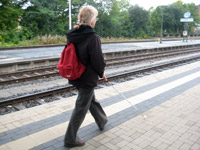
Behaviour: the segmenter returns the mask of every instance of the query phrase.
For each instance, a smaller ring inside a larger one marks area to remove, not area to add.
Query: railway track
[[[54,89],[48,90],[45,91],[32,94],[28,94],[26,95],[0,101],[0,109],[8,109],[12,107],[13,109],[18,110],[20,109],[16,106],[18,105],[25,102],[30,101],[36,105],[39,105],[43,103],[44,102],[40,100],[43,99],[46,97],[53,97],[56,95],[58,95],[64,92],[66,93],[66,92],[70,93],[74,92],[75,88],[75,87],[69,85],[67,86],[66,86]],[[111,81],[116,82],[117,80],[124,79],[124,78],[127,79],[132,77],[135,75],[139,75],[143,74],[144,75],[152,71],[158,71],[161,69],[165,69],[186,63],[188,63],[196,60],[200,60],[200,55],[196,56],[173,61],[169,62],[162,63],[154,65],[150,65],[145,67],[138,68],[133,70],[122,73],[117,74],[113,75],[107,77],[109,81]],[[100,84],[102,84],[105,82],[102,80],[100,80]]]
[[[117,57],[106,59],[107,67],[112,66],[117,66],[125,64],[129,64],[143,61],[152,60],[156,59],[165,58],[173,56],[177,56],[194,53],[200,52],[200,47],[195,47],[197,48],[193,48],[181,49],[171,50],[159,52],[150,52],[142,54],[137,54],[129,56]],[[44,67],[37,69],[31,69],[23,71],[20,71],[9,73],[0,74],[0,86],[16,83],[34,80],[45,78],[53,76],[58,76],[59,74],[57,69],[56,66],[52,66],[50,67]]]

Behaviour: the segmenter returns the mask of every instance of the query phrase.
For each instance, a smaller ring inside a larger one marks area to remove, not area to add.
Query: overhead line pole
[[[71,28],[71,0],[69,0],[69,31]]]
[[[161,28],[160,41],[160,45],[162,43],[163,33],[163,8],[160,9],[162,9],[162,13],[161,24]]]

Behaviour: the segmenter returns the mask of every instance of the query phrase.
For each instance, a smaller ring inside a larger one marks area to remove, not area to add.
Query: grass
[[[6,47],[21,47],[36,46],[50,45],[54,45],[65,44],[66,42],[66,38],[65,36],[61,36],[55,35],[57,36],[53,36],[49,35],[51,36],[43,36],[41,37],[39,36],[31,40],[21,41],[17,44],[11,43],[0,43],[0,46],[1,48]]]
[[[22,41],[17,44],[11,43],[0,43],[0,48],[11,47],[22,47],[37,46],[52,45],[56,45],[65,44],[66,42],[66,37],[64,36],[58,36],[60,35],[53,36],[49,35],[51,36],[45,36],[39,37],[39,36],[31,40]],[[102,38],[101,41],[104,42],[114,42],[131,41],[149,41],[153,39],[142,39],[126,38]],[[200,38],[198,37],[189,37],[189,39]],[[154,38],[154,40],[159,40],[159,38]],[[174,39],[183,39],[181,38],[171,38]]]

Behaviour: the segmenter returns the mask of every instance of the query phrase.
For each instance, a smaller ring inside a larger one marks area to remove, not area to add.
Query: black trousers
[[[76,142],[77,138],[77,133],[89,109],[99,128],[103,127],[107,121],[107,117],[104,111],[99,102],[96,101],[94,92],[94,88],[87,89],[79,88],[78,91],[78,96],[76,102],[75,107],[72,113],[65,136],[64,142],[67,143],[72,143]]]

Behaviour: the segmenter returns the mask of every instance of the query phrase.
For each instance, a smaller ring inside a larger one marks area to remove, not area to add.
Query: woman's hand
[[[108,81],[106,77],[104,73],[103,78],[107,83]]]

